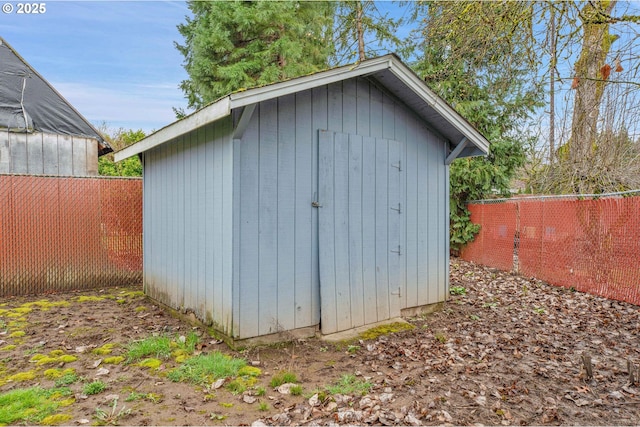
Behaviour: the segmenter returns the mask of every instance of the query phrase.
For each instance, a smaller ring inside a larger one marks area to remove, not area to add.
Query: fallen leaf
[[[225,378],[223,378],[216,380],[211,386],[211,388],[215,389],[219,389],[225,382]]]
[[[292,387],[296,386],[296,384],[294,383],[286,383],[277,387],[276,390],[277,391],[282,394],[290,394],[290,391]]]
[[[108,369],[104,368],[101,368],[96,371],[95,376],[103,376],[108,375],[110,371]]]

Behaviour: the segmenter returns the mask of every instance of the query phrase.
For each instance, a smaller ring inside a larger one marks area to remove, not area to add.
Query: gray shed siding
[[[231,137],[231,119],[227,118],[206,126],[144,153],[144,273],[145,291],[152,297],[173,308],[191,310],[199,318],[226,333],[231,333],[232,305],[231,281],[232,273],[232,229],[233,149]]]
[[[404,281],[399,308],[407,308],[445,301],[448,284],[448,173],[444,162],[447,146],[444,139],[435,134],[403,104],[366,79],[360,77],[259,103],[242,138],[234,142],[234,272],[233,279],[234,299],[234,330],[236,338],[248,338],[281,331],[316,325],[320,319],[320,288],[318,258],[318,212],[311,205],[318,192],[318,131],[324,128],[335,132],[399,141],[403,147],[403,163],[407,170],[400,186],[406,206],[401,240],[406,248],[401,261]]]
[[[36,175],[75,176],[94,176],[98,174],[98,141],[92,138],[44,133],[40,132],[34,133],[16,133],[3,129],[0,133],[0,173],[12,173]]]

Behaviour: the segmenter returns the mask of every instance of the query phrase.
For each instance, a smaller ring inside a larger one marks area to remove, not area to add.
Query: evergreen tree
[[[455,252],[475,236],[479,227],[471,223],[466,205],[471,200],[484,198],[493,193],[508,195],[510,181],[525,159],[524,147],[530,141],[518,127],[540,104],[542,92],[532,79],[538,64],[531,50],[532,40],[529,36],[531,27],[531,7],[525,2],[459,2],[433,1],[416,5],[414,18],[422,23],[416,47],[423,52],[414,67],[432,89],[447,101],[491,142],[489,157],[458,159],[451,164],[450,175],[451,216],[450,221],[451,247]]]
[[[175,44],[185,58],[184,66],[190,78],[182,82],[181,87],[187,98],[189,108],[199,108],[238,89],[253,87],[300,76],[327,68],[329,58],[333,50],[330,31],[333,23],[334,2],[282,1],[272,2],[226,1],[214,2],[194,0],[187,2],[194,18],[187,18],[186,23],[177,26],[184,39],[184,44]]]

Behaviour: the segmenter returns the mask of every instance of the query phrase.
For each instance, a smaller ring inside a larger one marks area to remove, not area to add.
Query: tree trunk
[[[599,110],[606,82],[605,76],[600,71],[605,64],[606,57],[610,49],[611,44],[614,39],[609,33],[609,24],[603,14],[609,15],[617,0],[594,0],[585,4],[580,13],[580,18],[583,23],[583,41],[580,56],[575,65],[575,74],[573,87],[576,91],[574,101],[574,107],[572,121],[572,134],[569,143],[569,160],[573,166],[574,191],[581,192],[589,192],[594,190],[590,184],[589,173],[591,168],[590,159],[596,143]]]
[[[362,1],[358,0],[356,3],[356,28],[358,43],[358,49],[359,61],[363,61],[366,59],[365,52],[364,34],[363,25],[362,18],[363,20],[363,6]]]
[[[549,38],[550,44],[550,57],[551,55],[550,68],[549,94],[550,98],[549,103],[550,108],[549,125],[549,161],[552,165],[555,155],[555,71],[557,62],[556,49],[556,40],[557,38],[556,29],[555,6],[551,3],[550,8],[550,34]]]

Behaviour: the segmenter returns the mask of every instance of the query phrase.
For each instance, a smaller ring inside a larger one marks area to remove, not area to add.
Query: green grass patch
[[[369,329],[363,333],[359,334],[359,338],[363,340],[372,340],[384,335],[401,332],[402,331],[411,330],[415,328],[415,326],[411,324],[403,322],[396,322],[388,324],[379,326]]]
[[[45,417],[41,420],[41,424],[44,425],[59,425],[64,423],[67,424],[66,422],[73,418],[72,417],[72,416],[68,414],[56,414]]]
[[[467,294],[467,290],[465,287],[461,286],[451,286],[449,292],[452,295],[465,295]]]
[[[293,396],[298,396],[302,395],[303,391],[303,389],[301,385],[295,385],[290,388],[290,394]]]
[[[297,383],[298,381],[296,374],[292,372],[288,371],[283,371],[278,373],[273,376],[270,382],[270,387],[275,388],[286,383]]]
[[[0,425],[8,425],[22,423],[42,423],[45,418],[53,414],[59,407],[64,406],[62,398],[71,394],[70,390],[65,388],[55,389],[44,389],[40,387],[32,387],[25,389],[15,389],[5,393],[0,394]]]
[[[209,383],[221,378],[225,378],[236,377],[241,368],[246,367],[246,362],[244,359],[234,358],[219,352],[213,352],[205,355],[199,355],[187,360],[177,368],[168,373],[168,377],[171,381],[178,382],[187,382],[195,384],[200,384]]]
[[[90,383],[85,384],[83,388],[83,393],[87,395],[93,395],[98,394],[106,390],[107,389],[107,385],[103,381],[97,380]]]
[[[159,359],[153,358],[147,358],[137,363],[138,366],[147,368],[152,369],[159,369],[163,362]]]
[[[96,302],[105,300],[108,297],[104,296],[88,296],[82,295],[84,296],[77,296],[76,301],[80,303],[85,302]]]
[[[372,384],[366,381],[360,380],[354,375],[346,374],[340,377],[334,384],[326,387],[326,390],[331,394],[353,395],[352,394],[364,395],[368,393],[372,387]]]
[[[96,348],[92,350],[92,353],[98,355],[106,355],[111,354],[112,351],[115,346],[115,343],[107,343],[100,347]]]
[[[126,355],[127,359],[127,363],[135,362],[144,358],[152,357],[166,359],[170,356],[172,351],[170,338],[166,336],[152,336],[141,340],[135,341],[127,345],[127,351]]]
[[[103,363],[106,364],[113,364],[118,365],[116,364],[120,364],[126,359],[122,356],[114,356],[112,357],[108,357],[103,360]]]

